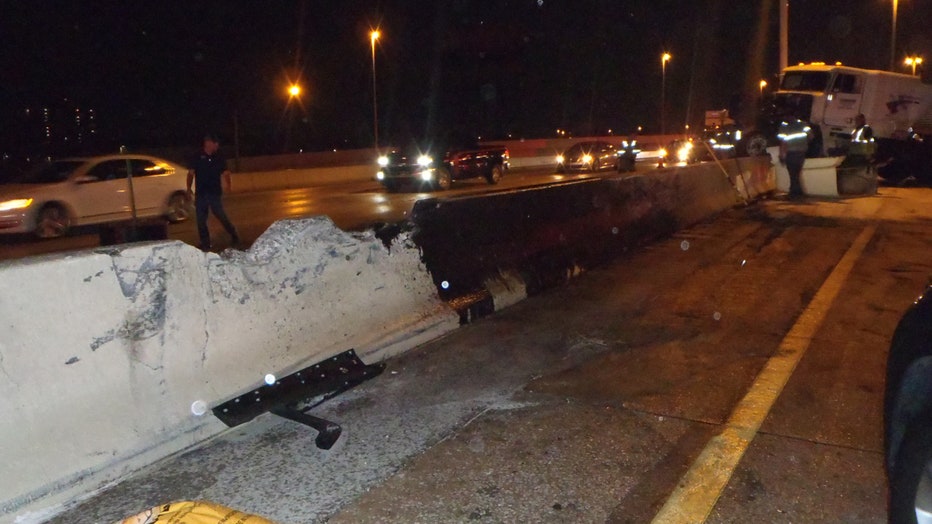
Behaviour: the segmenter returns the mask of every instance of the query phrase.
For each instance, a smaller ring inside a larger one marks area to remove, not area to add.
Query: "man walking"
[[[226,159],[218,152],[219,146],[219,141],[215,135],[209,134],[204,137],[202,150],[190,162],[187,177],[187,189],[190,196],[193,182],[196,189],[195,202],[196,218],[200,242],[200,248],[204,251],[209,251],[211,247],[210,235],[207,223],[209,212],[213,212],[214,216],[219,220],[231,238],[231,242],[234,247],[238,245],[239,238],[235,228],[224,211],[222,200],[223,189],[229,191],[231,186],[231,175],[226,166]]]
[[[801,173],[812,136],[812,128],[806,123],[791,114],[787,114],[779,128],[778,137],[780,141],[780,160],[787,168],[790,180],[790,190],[789,194],[791,198],[797,198],[803,195],[801,184]]]

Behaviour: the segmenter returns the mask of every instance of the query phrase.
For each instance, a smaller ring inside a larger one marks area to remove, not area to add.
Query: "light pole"
[[[923,63],[923,58],[916,56],[911,57],[907,57],[904,62],[906,66],[911,66],[912,70],[912,75],[915,76],[917,67]]]
[[[661,105],[660,117],[661,122],[661,135],[665,135],[665,71],[667,62],[671,60],[672,57],[669,53],[665,52],[661,55],[662,73]]]
[[[763,98],[763,92],[764,88],[768,85],[767,81],[763,79],[761,79],[759,83],[760,97]]]
[[[893,0],[892,7],[892,23],[891,42],[890,55],[889,70],[894,71],[895,64],[896,46],[897,18],[898,0]]]
[[[373,30],[370,34],[372,65],[372,77],[373,113],[374,145],[377,150],[379,146],[378,129],[377,93],[376,88],[376,61],[375,48],[376,42],[380,37],[380,30]]]
[[[290,111],[289,108],[290,104],[301,95],[302,89],[300,85],[296,83],[292,83],[287,87],[288,103],[286,107],[286,113],[288,118],[287,127],[285,138],[284,150],[287,153],[290,148],[292,129],[294,122],[294,112],[293,107]]]

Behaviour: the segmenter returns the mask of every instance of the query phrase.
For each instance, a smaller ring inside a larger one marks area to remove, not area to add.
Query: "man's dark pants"
[[[801,173],[805,159],[805,152],[797,152],[791,151],[786,153],[785,157],[785,161],[790,180],[790,190],[789,192],[791,196],[800,196],[803,194],[801,184]]]
[[[222,194],[205,194],[197,193],[195,199],[196,218],[201,248],[208,249],[211,247],[209,230],[207,225],[208,215],[211,210],[231,237],[234,244],[238,241],[238,236],[234,226],[227,216],[223,207],[222,198]]]

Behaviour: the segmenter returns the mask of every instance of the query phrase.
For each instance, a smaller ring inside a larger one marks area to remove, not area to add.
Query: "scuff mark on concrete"
[[[71,365],[76,363],[80,361],[80,359],[76,356],[74,356],[70,358],[65,362],[65,365]]]

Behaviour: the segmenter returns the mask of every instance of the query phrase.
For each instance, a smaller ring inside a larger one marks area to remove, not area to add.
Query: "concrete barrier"
[[[355,183],[367,181],[374,181],[377,169],[374,164],[355,165],[296,169],[290,169],[275,171],[233,173],[232,178],[233,193],[253,192],[282,189],[292,189],[344,183]]]
[[[0,264],[0,458],[6,474],[0,477],[0,520],[34,521],[148,463],[216,434],[224,428],[207,410],[256,387],[267,373],[282,376],[353,348],[370,364],[442,335],[473,316],[504,308],[646,241],[707,218],[750,197],[773,180],[769,160],[741,160],[662,170],[643,175],[588,180],[487,196],[423,200],[413,210],[414,232],[397,235],[386,248],[384,235],[343,233],[325,218],[277,222],[246,252],[230,252],[226,257],[203,253],[178,241],[105,248]]]
[[[5,474],[0,477],[0,520],[16,517],[30,521],[30,514],[95,490],[154,460],[191,445],[224,429],[215,417],[195,415],[260,385],[268,372],[280,376],[353,348],[370,364],[456,328],[459,319],[438,297],[414,247],[402,237],[388,249],[372,233],[349,234],[336,229],[328,219],[277,222],[248,252],[235,252],[225,259],[178,242],[151,243],[19,261],[0,265],[0,420],[0,460]]]
[[[583,270],[603,262],[637,245],[668,234],[774,189],[773,170],[768,157],[735,159],[722,162],[664,169],[641,175],[591,179],[482,197],[436,198],[417,202],[410,216],[416,227],[413,238],[423,251],[423,257],[441,296],[456,307],[464,322],[515,302],[514,295],[531,294],[560,283]]]

